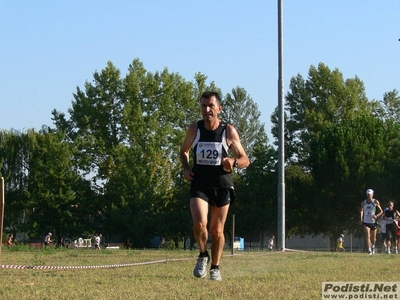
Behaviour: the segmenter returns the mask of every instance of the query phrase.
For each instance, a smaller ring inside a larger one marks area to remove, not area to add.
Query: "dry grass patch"
[[[1,299],[149,299],[321,299],[321,282],[326,281],[381,281],[386,272],[393,281],[400,277],[400,270],[393,267],[399,262],[400,256],[380,254],[372,256],[362,253],[294,253],[238,252],[233,258],[229,252],[224,253],[221,268],[223,282],[213,282],[205,278],[201,279],[194,278],[192,274],[197,252],[183,251],[137,250],[96,251],[92,250],[37,250],[29,252],[17,252],[3,251],[2,264],[20,265],[71,266],[111,265],[155,261],[166,261],[161,263],[127,267],[95,269],[59,270],[31,270],[1,269],[0,290]]]

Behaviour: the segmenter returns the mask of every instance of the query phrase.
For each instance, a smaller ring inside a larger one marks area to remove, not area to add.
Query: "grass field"
[[[3,247],[1,265],[44,266],[99,266],[121,264],[127,264],[158,261],[157,263],[111,268],[59,270],[15,269],[0,269],[0,299],[186,299],[321,299],[321,282],[326,281],[397,281],[400,277],[400,255],[376,254],[372,256],[363,253],[297,252],[255,252],[237,251],[233,257],[229,252],[225,252],[221,264],[222,282],[211,281],[207,278],[201,279],[194,278],[192,274],[198,252],[184,251],[140,250],[107,250],[97,251],[85,249],[51,249],[27,251],[12,251]]]

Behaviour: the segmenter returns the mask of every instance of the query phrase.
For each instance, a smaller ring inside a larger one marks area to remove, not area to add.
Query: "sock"
[[[199,258],[200,257],[208,257],[209,255],[207,250],[204,252],[200,252]]]
[[[214,269],[219,269],[219,265],[211,265],[211,270]]]

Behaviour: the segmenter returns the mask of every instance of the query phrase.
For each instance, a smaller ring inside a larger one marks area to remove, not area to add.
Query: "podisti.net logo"
[[[322,282],[322,299],[400,299],[400,282]]]

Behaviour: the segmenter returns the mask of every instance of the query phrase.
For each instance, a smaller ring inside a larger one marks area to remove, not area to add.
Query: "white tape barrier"
[[[111,268],[128,267],[132,266],[147,265],[153,264],[164,263],[175,261],[191,260],[194,258],[184,258],[182,259],[170,259],[153,261],[133,263],[121,264],[102,265],[94,266],[35,266],[13,265],[1,265],[2,270],[3,269],[25,269],[46,270],[61,270],[84,269],[92,269]]]

